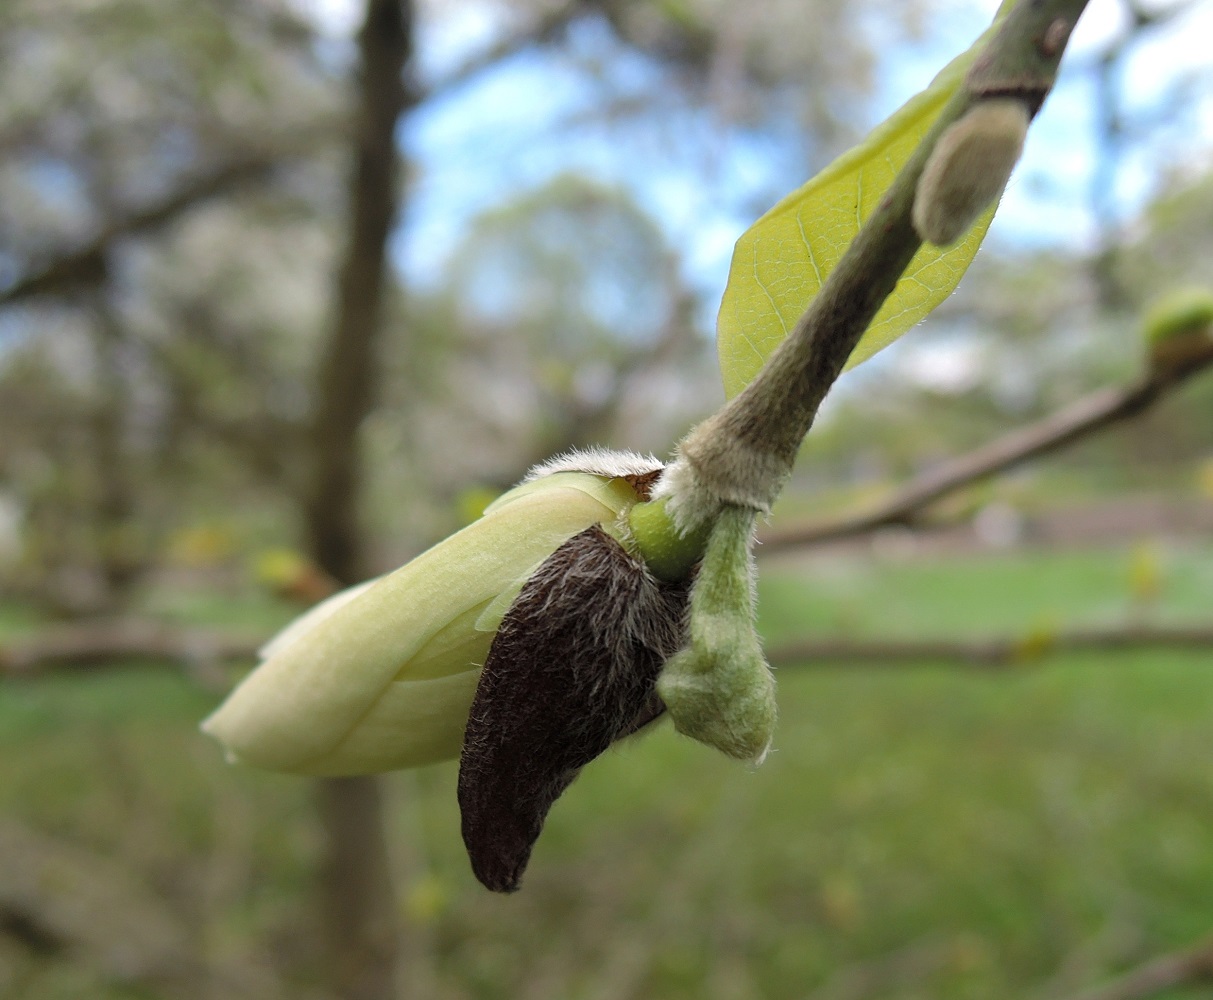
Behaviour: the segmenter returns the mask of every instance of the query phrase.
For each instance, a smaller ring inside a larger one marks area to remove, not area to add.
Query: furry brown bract
[[[659,582],[611,536],[595,525],[563,543],[528,581],[508,611],[494,639],[472,705],[461,758],[458,788],[463,837],[475,875],[488,889],[505,893],[516,890],[549,809],[585,765],[605,751],[615,740],[633,733],[665,710],[654,689],[663,662],[686,643],[687,585]]]

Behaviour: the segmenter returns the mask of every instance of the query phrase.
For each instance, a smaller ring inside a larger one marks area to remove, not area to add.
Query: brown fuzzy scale
[[[647,502],[650,498],[654,487],[665,471],[664,467],[643,474],[627,475],[623,477],[636,492],[641,502]]]
[[[460,765],[458,788],[463,836],[474,873],[487,888],[504,893],[516,890],[549,809],[582,768],[620,738],[638,730],[665,711],[654,689],[664,661],[686,643],[687,586],[661,583],[599,526],[592,526],[566,542],[533,575],[509,609],[492,644],[471,709]]]

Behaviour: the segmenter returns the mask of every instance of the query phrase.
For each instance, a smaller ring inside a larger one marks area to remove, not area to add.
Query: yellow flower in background
[[[1157,542],[1148,540],[1137,543],[1132,550],[1128,574],[1128,582],[1133,600],[1140,605],[1154,604],[1162,592],[1165,577],[1163,554]]]
[[[291,624],[262,650],[262,662],[202,725],[237,761],[266,769],[318,775],[362,774],[410,767],[458,756],[477,683],[496,630],[523,584],[561,544],[594,524],[615,522],[640,498],[621,470],[615,475],[567,471],[574,463],[556,463],[537,468],[530,479],[493,502],[479,519],[390,574],[335,594]],[[656,471],[660,463],[637,458],[627,469],[636,476]]]
[[[1203,495],[1208,499],[1213,500],[1213,458],[1208,458],[1198,466],[1197,477],[1198,487]]]

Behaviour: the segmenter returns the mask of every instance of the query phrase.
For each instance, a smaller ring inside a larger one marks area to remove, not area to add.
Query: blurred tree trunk
[[[415,96],[404,80],[412,49],[413,0],[367,0],[365,19],[359,38],[361,64],[359,117],[349,190],[347,246],[338,276],[333,326],[318,373],[317,400],[312,438],[314,481],[306,510],[310,552],[320,567],[344,585],[356,582],[363,574],[363,550],[358,518],[362,476],[357,439],[360,426],[371,409],[375,394],[374,375],[386,280],[386,247],[398,208],[399,159],[395,139],[397,121]],[[382,815],[381,789],[375,777],[321,779],[317,786],[317,801],[326,840],[321,889],[328,974],[333,992],[344,1000],[394,1000],[399,927]]]
[[[344,1000],[395,1000],[400,932],[393,881],[383,823],[381,785],[374,775],[320,779],[316,788],[317,803],[326,839],[321,881],[322,922],[326,949],[325,975],[334,995]]]
[[[359,37],[361,57],[361,101],[348,203],[349,221],[348,242],[338,278],[336,310],[331,333],[320,368],[312,443],[316,474],[308,508],[308,531],[312,555],[335,579],[348,584],[363,578],[357,507],[361,486],[361,464],[356,442],[360,426],[372,407],[375,391],[373,374],[385,286],[386,244],[397,213],[399,162],[395,141],[396,124],[412,95],[403,78],[412,49],[412,0],[367,0],[366,19]]]
[[[92,297],[98,327],[95,342],[98,397],[92,420],[92,444],[95,456],[98,495],[94,504],[94,530],[101,574],[105,587],[105,609],[111,611],[124,605],[131,587],[143,568],[140,557],[132,548],[136,517],[135,490],[126,440],[130,393],[122,357],[124,334],[107,298],[108,290],[102,286]]]

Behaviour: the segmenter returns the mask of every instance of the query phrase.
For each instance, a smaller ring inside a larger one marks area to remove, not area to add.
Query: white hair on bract
[[[616,451],[596,446],[583,449],[575,449],[547,460],[534,466],[524,478],[522,482],[529,482],[555,473],[568,472],[586,473],[611,478],[623,478],[645,476],[664,469],[664,463],[651,455],[646,456],[630,451]]]

